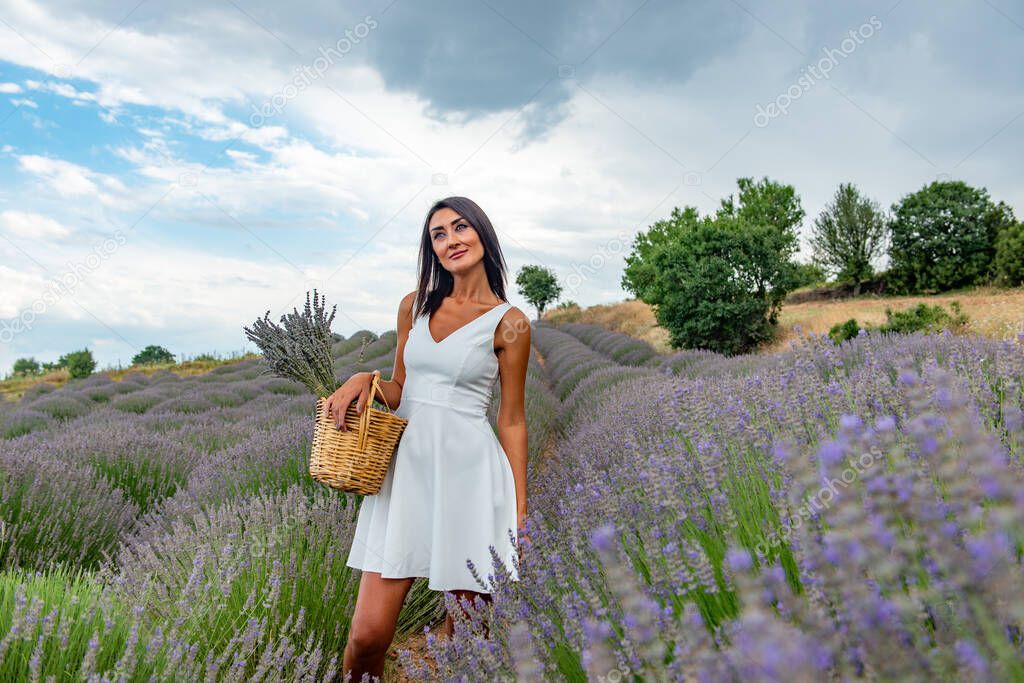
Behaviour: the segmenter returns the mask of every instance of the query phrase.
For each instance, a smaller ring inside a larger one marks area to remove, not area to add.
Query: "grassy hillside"
[[[948,308],[950,301],[959,301],[963,310],[970,318],[969,331],[999,339],[1009,339],[1024,330],[1024,288],[1004,289],[979,288],[960,292],[929,296],[896,297],[871,295],[833,301],[816,301],[784,305],[780,317],[779,337],[770,345],[764,348],[765,353],[784,350],[799,336],[793,329],[797,324],[803,333],[827,333],[830,327],[852,317],[863,323],[884,323],[886,305],[898,311],[923,302]],[[599,324],[612,330],[632,335],[649,343],[664,354],[670,351],[667,331],[658,326],[651,307],[636,299],[618,303],[594,306],[585,309],[573,308],[550,311],[543,316],[554,323],[571,322]]]

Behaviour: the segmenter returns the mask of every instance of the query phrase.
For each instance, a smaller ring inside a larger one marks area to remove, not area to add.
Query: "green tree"
[[[164,347],[156,345],[148,345],[141,351],[134,356],[132,360],[132,365],[141,364],[170,363],[175,363],[173,354]]]
[[[703,348],[729,354],[746,352],[772,337],[783,299],[796,283],[796,269],[791,257],[796,246],[786,235],[788,227],[766,221],[755,223],[735,211],[720,211],[717,217],[698,219],[696,209],[688,208],[681,211],[674,209],[670,219],[657,222],[648,232],[636,235],[622,280],[622,287],[654,307],[657,321],[669,331],[671,345],[675,348]]]
[[[838,281],[854,283],[854,296],[860,293],[861,284],[874,274],[871,260],[884,254],[885,242],[888,227],[886,218],[877,203],[862,195],[853,184],[841,183],[832,200],[815,220],[810,241],[815,260],[835,275]]]
[[[19,358],[14,362],[13,369],[13,374],[17,376],[37,375],[40,371],[40,364],[33,358]]]
[[[68,369],[71,378],[81,378],[90,376],[97,365],[90,350],[84,349],[79,351],[71,352],[62,356],[59,361],[59,365]]]
[[[721,201],[721,205],[717,212],[717,217],[730,217],[744,220],[747,224],[772,226],[777,230],[780,239],[779,247],[795,252],[799,244],[798,230],[805,215],[800,199],[793,186],[775,182],[766,177],[756,182],[750,177],[743,177],[736,180],[739,190],[736,201],[731,194]]]
[[[992,275],[997,237],[1001,231],[1015,222],[1012,210],[1003,202],[996,204],[990,199],[987,190],[974,188],[961,181],[935,181],[916,192],[906,196],[892,207],[889,283],[895,291],[909,293],[931,293],[969,286],[985,281]]]
[[[994,268],[995,282],[1003,286],[1016,286],[1024,284],[1024,223],[1016,223],[1004,227],[997,238]]]
[[[557,300],[561,293],[562,289],[553,273],[548,269],[542,266],[530,265],[524,265],[517,274],[516,283],[519,287],[518,291],[527,301],[531,305],[537,309],[537,317],[539,320],[548,305]]]

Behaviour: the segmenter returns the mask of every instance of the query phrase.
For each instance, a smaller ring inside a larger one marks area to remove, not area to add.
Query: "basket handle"
[[[389,411],[391,410],[379,385],[379,379],[380,375],[379,371],[372,372],[372,380],[367,404],[364,406],[362,414],[360,415],[359,432],[357,447],[359,451],[363,451],[368,433],[370,412],[375,395],[379,393]]]

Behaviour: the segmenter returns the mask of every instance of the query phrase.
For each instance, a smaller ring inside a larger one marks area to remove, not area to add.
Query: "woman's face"
[[[445,207],[438,210],[432,215],[429,225],[428,232],[434,251],[444,268],[450,272],[464,272],[483,259],[484,249],[478,234],[473,226],[452,209]]]

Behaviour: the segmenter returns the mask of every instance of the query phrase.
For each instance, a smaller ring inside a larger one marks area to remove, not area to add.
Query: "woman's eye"
[[[456,229],[462,228],[464,227],[468,227],[468,225],[463,223],[464,224],[459,224]]]

